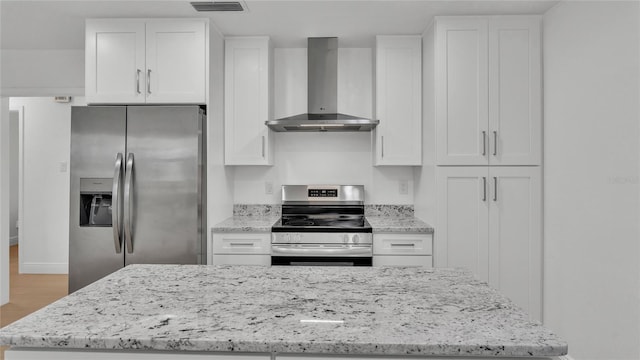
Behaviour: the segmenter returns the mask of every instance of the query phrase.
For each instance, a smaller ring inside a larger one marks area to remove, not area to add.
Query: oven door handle
[[[272,253],[272,256],[345,256],[372,256],[372,246],[337,245],[332,247],[330,246],[319,246],[309,247],[311,246],[304,247],[288,245],[272,245],[271,249]]]

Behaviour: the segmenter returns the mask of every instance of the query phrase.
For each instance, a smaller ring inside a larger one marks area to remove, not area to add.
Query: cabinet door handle
[[[497,181],[498,183],[497,177],[493,177],[494,183],[494,194],[493,201],[496,202],[497,200]]]
[[[136,74],[136,90],[138,94],[141,94],[140,85],[140,80],[141,70],[139,69],[137,69]]]
[[[381,158],[384,158],[384,136],[381,136]]]
[[[483,181],[483,198],[482,200],[483,202],[487,200],[487,179],[486,177],[482,177]]]
[[[486,138],[486,131],[482,131],[483,147],[483,151],[482,155],[485,156],[486,156]]]
[[[147,71],[147,94],[151,94],[151,87],[150,83],[151,83],[150,79],[151,75],[151,71],[149,68]]]
[[[494,139],[494,145],[493,152],[493,156],[497,156],[497,131],[493,131]]]
[[[261,146],[262,158],[266,157],[265,156],[265,137],[264,134],[261,138]]]

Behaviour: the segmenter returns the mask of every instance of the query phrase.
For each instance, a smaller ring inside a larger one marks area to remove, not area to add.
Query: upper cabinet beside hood
[[[270,98],[272,93],[271,64],[272,51],[269,37],[226,37],[225,42],[225,104],[224,108],[225,148],[225,165],[273,165],[272,132],[264,125],[265,121],[271,119],[271,102]]]
[[[376,59],[375,80],[375,114],[380,123],[374,131],[373,141],[374,165],[392,165],[415,166],[422,165],[422,36],[377,36],[375,54]]]

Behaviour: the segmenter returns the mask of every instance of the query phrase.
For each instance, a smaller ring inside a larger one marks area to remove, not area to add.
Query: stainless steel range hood
[[[293,131],[371,131],[380,121],[337,113],[337,76],[338,40],[335,36],[328,38],[308,38],[308,113],[293,116],[275,120],[266,121],[265,124],[273,130],[278,132]]]

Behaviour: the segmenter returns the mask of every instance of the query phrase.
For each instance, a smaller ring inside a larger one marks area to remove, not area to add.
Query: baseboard
[[[68,274],[68,263],[20,263],[20,272],[23,274]]]
[[[10,246],[17,245],[18,243],[18,236],[12,236],[14,237],[10,237]]]
[[[559,357],[559,360],[575,360],[575,359],[568,355],[563,356]]]

